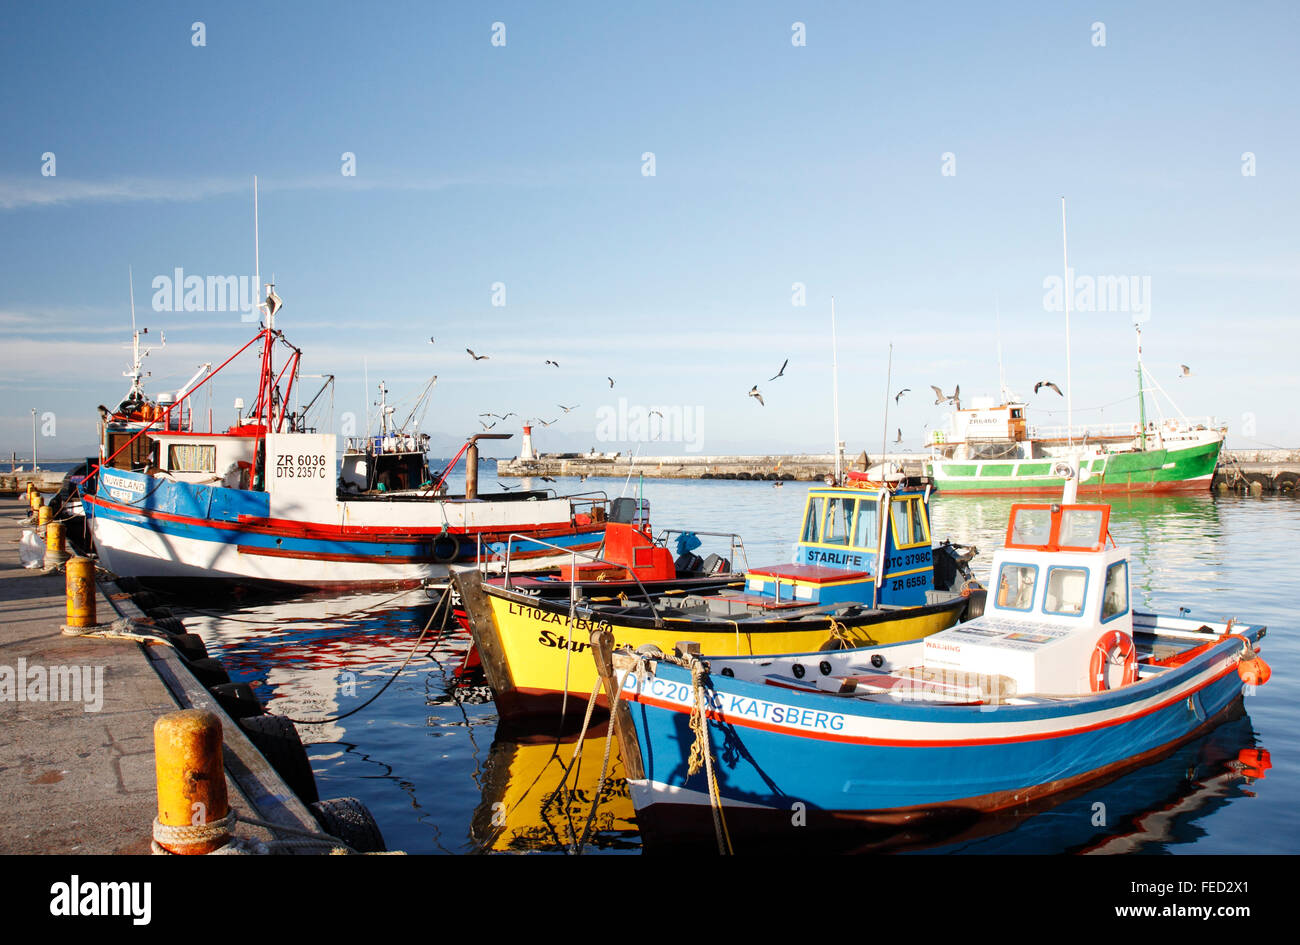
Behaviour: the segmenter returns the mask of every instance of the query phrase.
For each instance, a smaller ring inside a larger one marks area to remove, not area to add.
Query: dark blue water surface
[[[1300,662],[1292,604],[1297,582],[1292,551],[1300,538],[1300,500],[1287,496],[1219,497],[1195,496],[1112,500],[1111,530],[1119,545],[1131,548],[1134,606],[1168,614],[1189,607],[1193,618],[1220,620],[1230,617],[1269,626],[1262,652],[1273,668],[1273,680],[1244,699],[1244,713],[1159,761],[1020,818],[990,818],[923,848],[929,852],[1290,853],[1300,848],[1300,823],[1294,802],[1300,782],[1296,707],[1300,693]],[[457,670],[470,641],[461,633],[430,633],[410,663],[374,703],[347,719],[300,726],[323,797],[356,796],[373,811],[391,848],[415,853],[505,851],[637,852],[640,844],[615,745],[601,802],[592,810],[606,749],[605,728],[595,729],[575,764],[573,736],[558,738],[553,725],[525,732],[501,732],[486,690],[458,683]],[[271,711],[303,721],[339,716],[374,695],[406,659],[433,611],[436,598],[423,590],[318,596],[190,611],[182,615],[236,679],[251,682]],[[604,488],[611,496],[645,490],[656,526],[741,533],[751,565],[789,560],[808,484],[673,480],[558,482],[573,492]],[[1011,499],[955,497],[933,501],[933,537],[979,545],[976,572],[986,580],[992,552],[1002,544]],[[1256,749],[1268,750],[1272,766],[1247,765]],[[497,490],[493,475],[485,472],[483,489]],[[583,705],[569,711],[580,722]]]

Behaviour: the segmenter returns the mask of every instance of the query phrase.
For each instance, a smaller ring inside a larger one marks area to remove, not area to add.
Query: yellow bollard
[[[36,514],[39,509],[44,505],[39,492],[33,488],[28,492],[29,500],[29,506],[33,514]]]
[[[52,519],[53,515],[51,507],[47,505],[41,504],[37,510],[37,518],[38,534],[44,536],[47,528]]]
[[[64,530],[64,524],[60,521],[50,521],[46,527],[46,550],[44,564],[46,568],[53,568],[66,562],[68,555],[65,547]]]
[[[93,561],[84,557],[74,557],[67,562],[66,573],[67,625],[71,627],[89,627],[96,625],[96,587]]]
[[[204,710],[191,709],[168,713],[157,720],[154,727],[158,807],[158,823],[164,827],[183,828],[217,824],[228,816],[229,810],[222,756],[222,727],[217,715]],[[231,834],[222,827],[213,826],[208,836],[195,836],[192,840],[156,839],[160,846],[172,853],[186,855],[209,853],[229,842]]]

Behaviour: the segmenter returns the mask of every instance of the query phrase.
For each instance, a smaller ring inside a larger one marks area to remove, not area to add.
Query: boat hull
[[[792,693],[777,687],[712,675],[706,693],[719,796],[729,830],[765,829],[849,821],[865,827],[911,830],[950,825],[974,813],[1014,809],[1140,765],[1215,726],[1242,696],[1243,684],[1235,669],[1243,649],[1240,640],[1225,639],[1194,660],[1138,683],[1095,695],[1020,705],[948,705],[848,699],[826,694]],[[684,668],[661,663],[654,674],[642,680],[626,671],[620,680],[639,744],[644,777],[629,782],[640,823],[666,826],[711,819],[710,796],[704,772],[688,775],[685,758],[695,738],[689,727],[690,679]]]
[[[1183,448],[1110,453],[1082,463],[1091,476],[1078,484],[1078,494],[1191,493],[1208,491],[1216,468],[1222,439]],[[933,478],[936,490],[947,495],[989,495],[1004,494],[1027,495],[1060,495],[1067,480],[1050,475],[1054,462],[1050,459],[980,461],[935,460],[928,463],[928,473]]]
[[[571,620],[567,601],[552,603],[487,585],[474,573],[459,574],[456,581],[469,616],[471,630],[501,718],[508,719],[553,714],[566,707],[580,712],[599,679],[590,652],[590,632],[603,627],[613,632],[618,645],[633,648],[652,644],[669,653],[684,638],[701,644],[703,652],[749,655],[811,651],[834,641],[831,622],[825,619],[798,621],[780,620],[700,623],[679,618],[665,618],[660,628],[647,619],[594,621],[577,613]],[[916,639],[955,625],[968,603],[960,597],[942,604],[890,610],[863,618],[837,620],[841,632],[856,646]],[[603,692],[597,704],[607,706]]]
[[[569,562],[569,555],[527,540],[532,537],[574,551],[593,551],[602,544],[604,524],[572,525],[567,522],[508,522],[495,527],[466,513],[448,525],[448,512],[437,503],[336,503],[309,518],[275,510],[264,493],[154,481],[145,476],[114,471],[110,481],[117,484],[111,492],[82,498],[90,517],[94,546],[103,566],[119,575],[157,582],[215,581],[321,587],[407,586],[447,578],[450,566],[503,557],[508,543],[512,570],[551,568]]]

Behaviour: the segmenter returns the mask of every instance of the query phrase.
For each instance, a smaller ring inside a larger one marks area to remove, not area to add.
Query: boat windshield
[[[1014,523],[1012,529],[1012,542],[1018,545],[1035,546],[1045,545],[1049,542],[1051,530],[1051,510],[1045,508],[1041,509],[1016,509],[1014,513]]]
[[[873,501],[861,500],[858,504],[856,523],[853,541],[853,546],[871,549],[875,548],[879,541],[877,521],[877,503]]]
[[[1054,567],[1049,569],[1046,594],[1043,608],[1046,613],[1074,616],[1082,614],[1087,584],[1088,572],[1086,568]]]
[[[853,520],[854,499],[838,497],[827,498],[827,511],[824,530],[820,541],[824,544],[847,545],[851,536]]]
[[[1103,514],[1099,509],[1072,509],[1062,509],[1060,533],[1058,544],[1063,547],[1091,548],[1103,543],[1105,537],[1101,534]]]
[[[997,606],[1004,608],[1018,610],[1028,610],[1032,607],[1037,574],[1037,566],[1007,564],[1002,567],[998,585]]]
[[[804,525],[800,541],[809,542],[817,542],[819,538],[824,499],[819,496],[810,497]]]
[[[1112,564],[1107,570],[1105,587],[1103,594],[1102,621],[1124,614],[1128,609],[1128,591],[1127,564],[1123,561]]]

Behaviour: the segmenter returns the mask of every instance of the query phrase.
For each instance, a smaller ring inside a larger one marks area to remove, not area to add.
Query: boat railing
[[[674,535],[692,534],[698,536],[729,539],[730,543],[729,560],[732,564],[733,572],[738,551],[744,563],[744,570],[748,571],[749,567],[746,550],[741,536],[736,533],[729,533],[702,531],[686,529],[664,529],[656,539],[657,544],[666,546],[669,536]]]
[[[577,565],[579,558],[586,562],[606,566],[622,571],[626,571],[637,584],[644,599],[651,612],[656,628],[662,628],[663,622],[651,597],[634,569],[625,564],[611,561],[591,553],[563,547],[532,536],[515,533],[507,535],[503,572],[503,586],[508,590],[512,590],[511,571],[512,548],[516,540],[542,546],[570,556],[570,589],[569,598],[572,606],[577,602]],[[480,570],[483,567],[480,556]]]
[[[1138,437],[1144,432],[1139,422],[1123,423],[1090,424],[1039,426],[1030,427],[1030,439],[1065,439],[1069,437],[1076,439],[1099,437]],[[1148,436],[1159,433],[1165,435],[1201,430],[1218,430],[1223,425],[1216,417],[1208,416],[1191,418],[1168,418],[1162,421],[1150,420],[1145,428]]]

